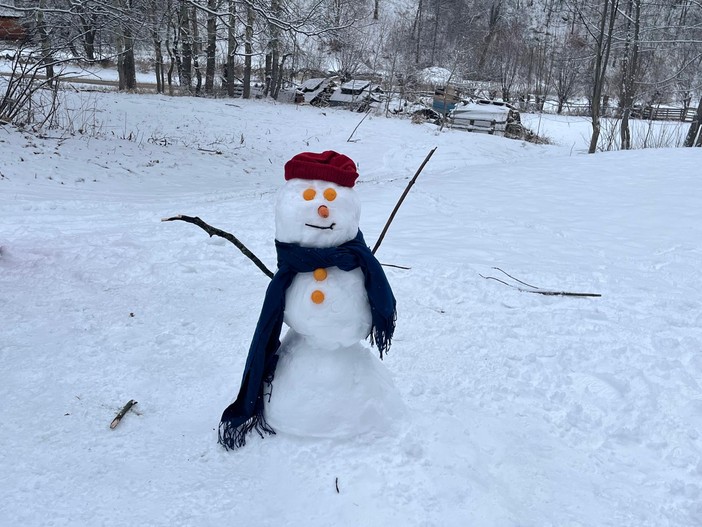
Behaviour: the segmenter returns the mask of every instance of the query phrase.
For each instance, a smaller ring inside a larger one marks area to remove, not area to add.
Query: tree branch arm
[[[259,268],[268,278],[273,278],[274,273],[267,268],[256,255],[251,252],[237,237],[230,233],[214,227],[205,222],[198,217],[194,217],[183,215],[179,215],[163,219],[160,221],[174,221],[179,220],[196,225],[204,230],[210,237],[215,236],[221,237],[229,241],[233,244]]]
[[[388,229],[396,214],[410,190],[416,181],[419,175],[434,153],[437,147],[434,147],[428,154],[408,184],[387,221],[380,235],[378,240],[372,250],[372,253],[375,254],[383,240]]]

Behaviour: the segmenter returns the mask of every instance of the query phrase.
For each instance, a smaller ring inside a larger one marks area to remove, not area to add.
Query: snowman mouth
[[[333,230],[336,224],[334,223],[328,226],[319,226],[311,224],[307,224],[306,222],[306,226],[322,230]]]

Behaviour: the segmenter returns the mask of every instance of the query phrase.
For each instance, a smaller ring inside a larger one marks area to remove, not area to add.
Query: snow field
[[[235,522],[252,525],[649,526],[693,527],[702,524],[702,311],[700,151],[667,149],[583,156],[570,146],[541,146],[370,116],[346,143],[361,116],[347,112],[253,102],[103,94],[100,98],[101,137],[36,138],[5,127],[0,129],[0,360],[3,366],[0,463],[2,470],[0,516],[13,525],[210,525]],[[398,329],[386,363],[408,408],[409,418],[400,433],[335,440],[278,436],[251,440],[243,450],[227,453],[215,441],[219,413],[234,398],[268,279],[227,241],[209,237],[195,226],[159,220],[183,212],[235,234],[272,269],[275,193],[283,181],[283,164],[298,151],[336,149],[360,165],[361,229],[372,246],[408,180],[432,147],[439,148],[407,198],[377,255],[382,262],[412,269],[385,268],[398,300]],[[506,279],[493,265],[542,288],[603,294],[599,299],[551,297],[519,292],[478,274]],[[114,432],[107,428],[116,411],[132,397],[139,402]]]

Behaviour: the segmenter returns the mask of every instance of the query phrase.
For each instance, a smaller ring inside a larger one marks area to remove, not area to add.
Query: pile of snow
[[[445,68],[434,66],[422,69],[417,74],[418,81],[421,83],[431,85],[445,85],[451,77],[451,71]]]
[[[369,115],[347,141],[360,119],[349,111],[242,101],[100,94],[93,136],[66,136],[55,130],[41,138],[6,126],[0,129],[0,356],[3,366],[0,419],[1,517],[9,525],[360,525],[689,527],[702,524],[702,211],[699,149],[670,149],[579,155],[588,144],[572,131],[580,126],[564,119],[548,121],[548,134],[563,145],[543,146]],[[408,412],[402,426],[383,435],[362,434],[343,439],[291,435],[253,436],[243,449],[227,452],[216,441],[220,413],[235,396],[268,279],[232,245],[187,223],[159,221],[164,217],[188,213],[236,235],[270,267],[274,267],[274,198],[283,181],[283,164],[300,151],[338,150],[356,161],[361,175],[356,187],[363,209],[359,223],[368,243],[374,245],[393,206],[430,148],[438,147],[393,222],[377,254],[385,267],[398,302],[397,331],[384,365]],[[527,290],[494,266],[523,281],[556,291],[599,293],[599,298],[556,297],[522,292],[487,276]],[[108,429],[113,416],[131,398],[139,402],[115,430]]]

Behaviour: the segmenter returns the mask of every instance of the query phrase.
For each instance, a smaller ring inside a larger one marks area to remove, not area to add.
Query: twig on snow
[[[557,291],[544,289],[534,286],[516,278],[498,267],[493,267],[492,269],[497,270],[516,282],[529,288],[529,289],[517,286],[506,281],[492,276],[478,275],[487,280],[494,280],[518,291],[523,292],[538,294],[549,296],[587,297],[600,297],[603,295],[596,293],[586,293],[563,291]]]
[[[220,155],[222,154],[222,151],[217,149],[208,149],[200,147],[198,147],[198,151]]]
[[[133,400],[128,401],[125,405],[117,414],[113,420],[110,425],[110,429],[115,429],[125,415],[133,406],[137,404],[137,401]]]
[[[178,220],[187,222],[198,226],[204,230],[211,237],[216,235],[225,239],[232,243],[246,256],[253,261],[256,266],[270,278],[274,276],[273,272],[268,269],[258,257],[254,254],[235,236],[230,233],[214,227],[205,222],[198,217],[194,217],[183,215],[179,215],[163,219],[160,221],[174,221]]]

